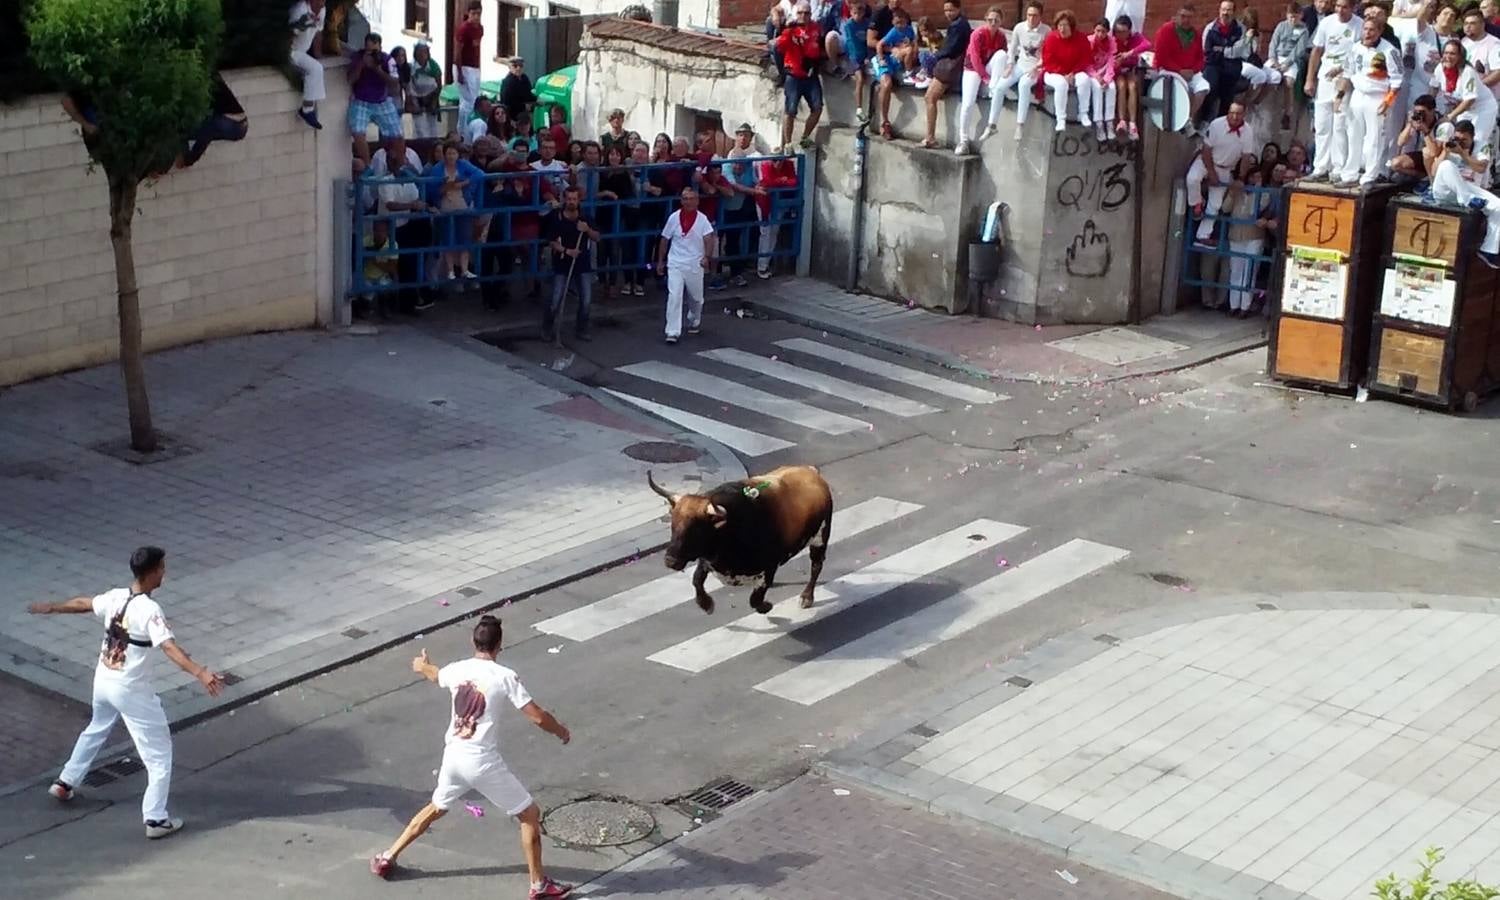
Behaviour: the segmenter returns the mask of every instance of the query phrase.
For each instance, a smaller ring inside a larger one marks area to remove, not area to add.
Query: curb
[[[1165,375],[1206,364],[1232,355],[1266,346],[1268,338],[1260,337],[1233,342],[1172,365],[1139,371],[1128,371],[1105,377],[1035,377],[1013,373],[999,374],[976,366],[954,353],[930,346],[893,340],[868,327],[841,322],[833,318],[820,318],[816,313],[791,310],[775,300],[768,301],[751,296],[740,299],[743,306],[768,317],[818,329],[891,352],[925,361],[982,380],[1038,384],[1065,385],[1105,384],[1129,379]]]
[[[430,632],[570,584],[666,547],[661,526],[652,522],[569,551],[566,567],[548,566],[552,556],[490,577],[454,587],[354,626],[369,635],[356,643],[338,633],[317,637],[233,670],[244,679],[235,685],[236,696],[222,702],[195,694],[187,712],[169,723],[173,734],[249,704],[271,694],[383,652]],[[563,394],[588,396],[613,412],[672,435],[672,439],[703,451],[698,467],[705,473],[721,473],[724,481],[748,476],[745,466],[726,446],[632,407],[599,390],[583,384],[463,334],[428,332],[424,334],[501,365]],[[455,595],[460,588],[477,588],[474,598],[485,597],[477,605],[445,607],[441,618],[412,619],[411,612],[430,605],[436,597]],[[53,769],[0,787],[1,798],[51,782],[66,756]],[[127,740],[101,750],[96,767],[135,753],[133,743]],[[274,676],[279,666],[312,659],[311,666],[285,678]],[[504,584],[504,591],[488,597],[489,588]],[[195,685],[175,690],[196,690]]]

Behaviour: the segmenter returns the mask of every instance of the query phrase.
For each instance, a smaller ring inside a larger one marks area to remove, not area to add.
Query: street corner
[[[1379,876],[1410,870],[1427,846],[1444,848],[1446,877],[1493,880],[1500,869],[1500,779],[1500,664],[1489,651],[1500,634],[1500,599],[1431,594],[1307,592],[1229,595],[1097,621],[980,673],[903,720],[896,720],[829,756],[818,769],[935,811],[981,821],[1103,869],[1183,896],[1339,899],[1368,896]]]

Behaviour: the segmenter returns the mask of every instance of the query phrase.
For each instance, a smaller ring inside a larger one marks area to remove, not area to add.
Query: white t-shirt
[[[1447,90],[1447,75],[1441,65],[1433,74],[1429,82],[1440,114],[1447,115],[1461,102],[1471,99],[1475,102],[1468,108],[1478,119],[1493,118],[1498,104],[1493,94],[1485,88],[1478,74],[1472,66],[1464,65],[1459,71],[1453,92]]]
[[[1313,35],[1312,46],[1324,50],[1319,72],[1319,78],[1330,81],[1335,77],[1329,74],[1337,68],[1342,69],[1346,55],[1352,47],[1359,43],[1363,25],[1361,17],[1357,15],[1352,16],[1348,22],[1341,22],[1337,14],[1330,14],[1321,20]],[[1320,92],[1319,99],[1323,96]]]
[[[1467,62],[1483,75],[1500,69],[1500,40],[1486,33],[1482,39],[1476,41],[1465,37],[1462,42],[1467,55]],[[1491,92],[1500,99],[1500,83],[1490,86]]]
[[[1234,167],[1244,155],[1256,153],[1259,148],[1248,122],[1241,124],[1237,134],[1231,130],[1226,117],[1221,116],[1210,123],[1204,135],[1204,141],[1211,151],[1216,169],[1222,170]]]
[[[112,680],[128,687],[148,686],[147,663],[150,649],[174,637],[159,606],[148,594],[140,594],[131,599],[131,591],[126,588],[117,588],[92,598],[93,612],[102,621],[107,632],[111,620],[129,600],[123,623],[131,639],[150,641],[150,647],[126,644],[123,660],[112,663],[106,660],[107,638],[101,642],[101,652],[95,675],[96,679]]]
[[[1380,39],[1374,47],[1370,47],[1361,42],[1352,47],[1345,58],[1346,76],[1350,81],[1353,90],[1367,96],[1382,95],[1389,90],[1399,90],[1403,82],[1403,66],[1400,52],[1387,41]],[[1380,79],[1375,63],[1384,60],[1386,77]]]
[[[491,660],[474,657],[445,665],[438,672],[438,685],[449,690],[452,698],[451,714],[445,736],[445,752],[467,754],[476,756],[499,755],[498,732],[496,728],[496,707],[501,698],[508,700],[514,708],[519,709],[531,703],[532,699],[514,671]]]
[[[371,177],[382,177],[392,174],[388,168],[387,152],[385,148],[380,148],[372,155],[369,173]],[[423,168],[419,155],[411,148],[407,146],[404,157],[406,165],[420,173]]]
[[[418,184],[387,179],[381,181],[377,189],[380,214],[394,214],[391,228],[399,228],[407,224],[411,214],[410,210],[392,211],[388,204],[395,203],[409,204],[421,201],[421,195]]]
[[[1113,25],[1120,15],[1128,15],[1131,20],[1133,33],[1142,33],[1146,14],[1146,0],[1106,0],[1104,17]]]
[[[300,0],[291,7],[289,21],[294,28],[290,47],[293,52],[306,53],[310,51],[316,35],[324,29],[326,20],[326,5],[314,15],[307,0]],[[299,27],[299,22],[305,17],[312,19],[310,25]]]
[[[554,158],[551,162],[545,162],[540,159],[531,162],[529,166],[532,170],[547,173],[546,179],[552,186],[560,201],[567,182],[567,176],[570,172],[569,166],[560,160]]]
[[[695,218],[689,231],[685,234],[681,223],[681,209],[669,216],[660,236],[671,240],[667,262],[668,268],[679,271],[702,271],[702,262],[706,255],[705,239],[714,234],[714,230],[706,215],[700,211]]]
[[[1045,24],[1040,24],[1033,30],[1025,21],[1020,21],[1012,32],[1012,39],[1008,44],[1014,65],[1020,66],[1020,71],[1029,72],[1036,70],[1041,65],[1041,46],[1051,29]]]

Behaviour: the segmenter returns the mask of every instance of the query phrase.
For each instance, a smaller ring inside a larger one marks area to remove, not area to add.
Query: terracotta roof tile
[[[759,65],[766,56],[766,49],[760,44],[620,18],[604,18],[588,26],[586,33],[596,38],[626,40],[681,54],[708,57]]]

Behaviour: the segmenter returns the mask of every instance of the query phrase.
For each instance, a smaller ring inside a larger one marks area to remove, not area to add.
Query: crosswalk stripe
[[[748,456],[758,456],[795,446],[792,442],[695,414],[690,412],[611,389],[605,388],[609,394],[692,431],[704,435]]]
[[[846,416],[817,408],[801,402],[785,398],[709,374],[659,361],[646,361],[621,367],[616,371],[715,399],[721,403],[734,405],[828,434],[841,434],[872,429],[871,424]]]
[[[781,347],[843,364],[851,368],[880,376],[901,383],[968,402],[985,404],[1011,399],[1006,395],[932,375],[904,366],[894,364],[804,338],[793,338],[775,342]]]
[[[937,408],[919,402],[821,373],[732,348],[720,348],[701,352],[698,355],[842,398],[890,414],[903,417],[912,417],[938,412]]]
[[[665,576],[535,624],[535,630],[577,641],[585,641],[615,629],[690,601],[693,596],[690,573],[683,572]],[[920,510],[922,505],[883,497],[875,497],[845,509],[835,511],[831,534],[833,544]],[[711,576],[705,585],[712,593],[723,585]]]
[[[994,577],[757,684],[755,689],[804,705],[812,705],[886,669],[1082,577],[1129,556],[1127,551],[1078,538]]]
[[[773,641],[791,631],[851,607],[906,583],[916,581],[978,552],[984,551],[1025,532],[1027,528],[982,518],[922,542],[837,579],[818,589],[813,607],[804,609],[788,598],[770,616],[754,613],[648,656],[651,661],[696,673]]]

